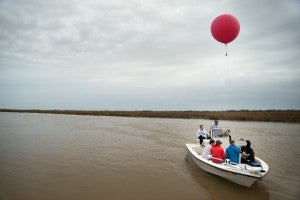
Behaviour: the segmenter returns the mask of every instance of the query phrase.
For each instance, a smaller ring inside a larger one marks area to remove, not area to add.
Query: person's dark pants
[[[203,139],[205,139],[205,137],[203,137],[201,134],[198,138],[200,141],[200,145],[202,145],[203,141]]]

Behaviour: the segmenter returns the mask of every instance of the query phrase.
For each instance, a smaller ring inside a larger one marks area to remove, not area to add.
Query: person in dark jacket
[[[251,147],[251,142],[248,140],[246,140],[247,145],[246,146],[242,146],[241,148],[242,156],[242,163],[247,163],[255,161],[255,155],[253,149]]]
[[[248,140],[246,140],[247,145],[242,147],[241,149],[242,155],[242,157],[241,162],[244,163],[248,163],[250,166],[261,167],[261,164],[255,160],[255,155],[254,151],[251,147],[251,142]]]

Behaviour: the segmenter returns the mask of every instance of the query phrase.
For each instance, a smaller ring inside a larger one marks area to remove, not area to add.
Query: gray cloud
[[[299,82],[300,28],[299,24],[300,14],[300,4],[297,0],[286,1],[225,1],[147,1],[61,1],[55,0],[46,2],[33,0],[17,1],[0,1],[0,88],[1,94],[0,107],[23,108],[112,109],[211,109],[272,109],[299,109],[300,105],[297,101],[300,96],[298,88]],[[213,39],[210,33],[210,24],[215,17],[223,13],[230,13],[236,16],[241,24],[241,32],[237,39],[228,45],[229,56],[225,57],[225,47]],[[271,97],[273,101],[267,101],[265,96]]]

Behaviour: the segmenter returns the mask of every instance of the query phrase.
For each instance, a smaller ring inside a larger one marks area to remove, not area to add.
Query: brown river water
[[[111,117],[99,116],[83,116],[21,113],[0,113],[0,199],[81,199],[128,200],[139,199],[160,200],[227,199],[233,200],[238,199],[255,199],[259,200],[268,199],[300,199],[300,151],[299,147],[300,139],[300,124],[252,122],[220,121],[222,127],[230,129],[234,138],[241,138],[250,139],[256,155],[269,163],[270,171],[264,179],[250,188],[243,187],[206,172],[198,168],[186,154],[185,143],[197,142],[194,135],[200,124],[204,124],[206,130],[214,122],[210,120]]]

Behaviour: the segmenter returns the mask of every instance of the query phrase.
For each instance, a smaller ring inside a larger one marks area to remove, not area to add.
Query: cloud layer
[[[181,0],[159,1],[154,0],[144,1],[133,0],[129,1],[68,1],[58,0],[46,1],[28,0],[18,1],[0,1],[0,89],[1,93],[0,108],[76,109],[87,109],[140,110],[144,109],[161,110],[184,110],[189,109],[200,110],[253,109],[300,109],[299,75],[300,35],[300,1],[254,1],[246,0],[242,2],[236,0],[226,1],[185,1]],[[228,46],[229,54],[226,58],[224,46],[213,39],[210,33],[210,24],[215,17],[223,13],[231,13],[239,19],[241,26],[240,36]]]

